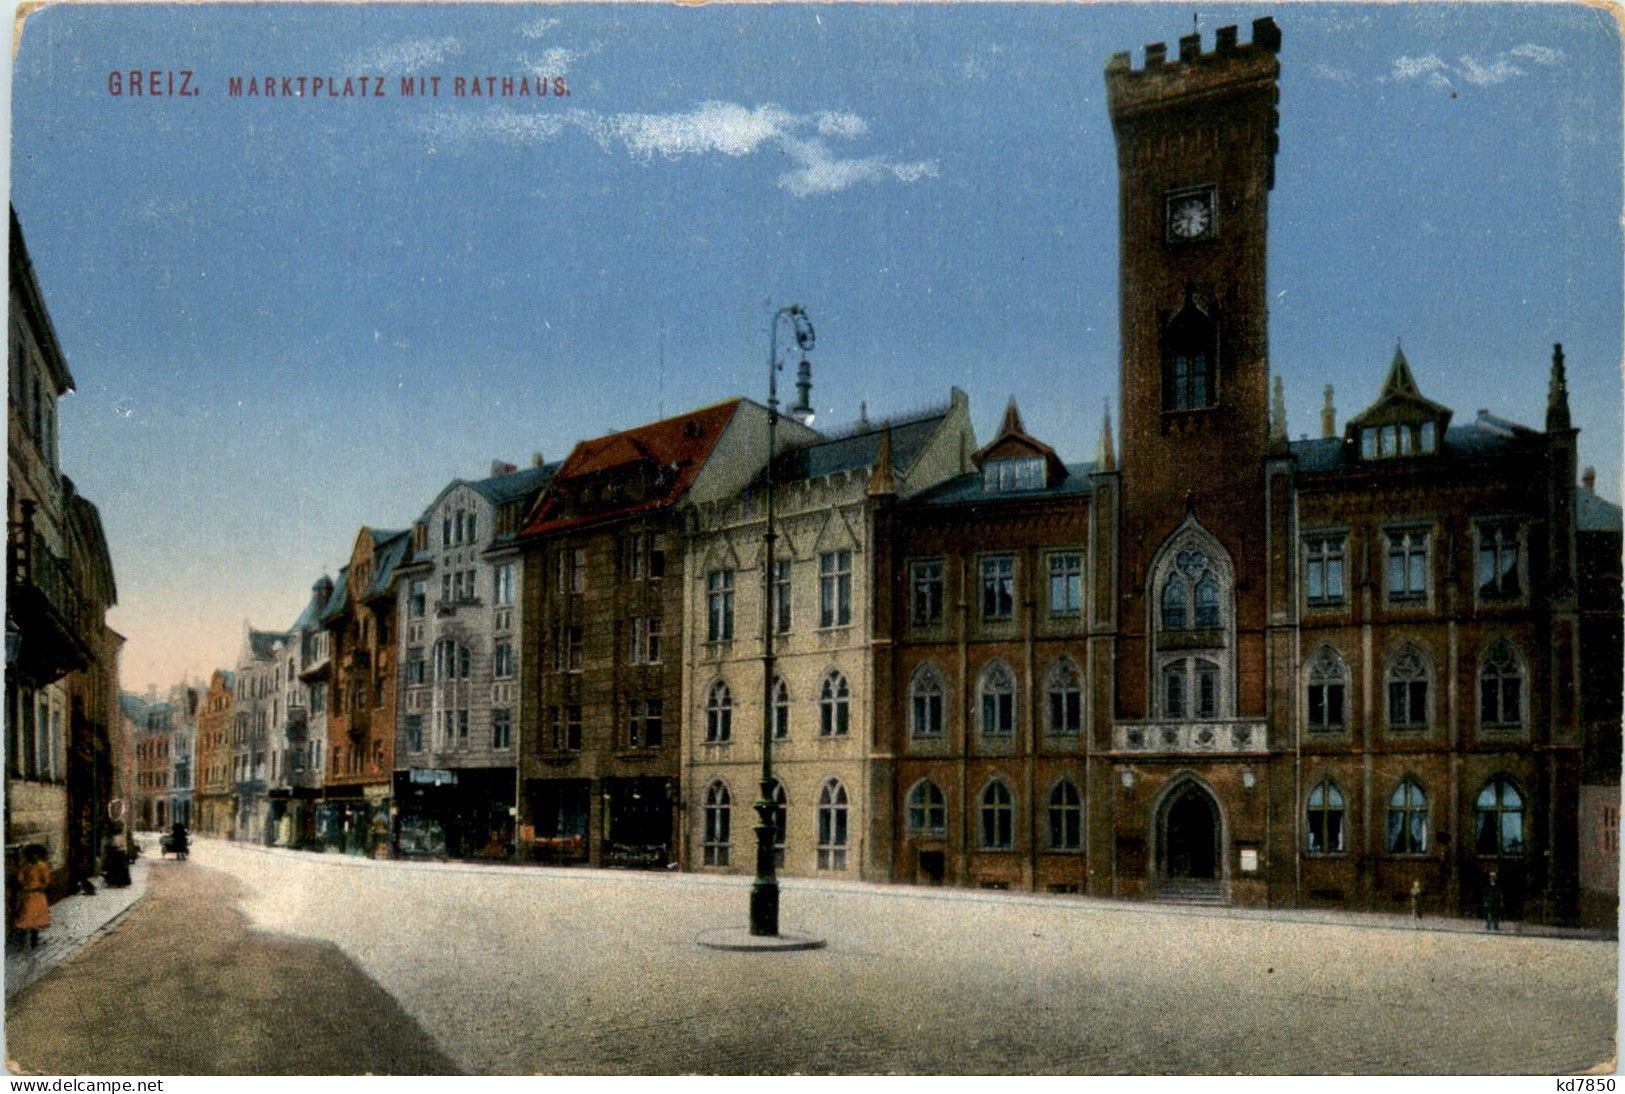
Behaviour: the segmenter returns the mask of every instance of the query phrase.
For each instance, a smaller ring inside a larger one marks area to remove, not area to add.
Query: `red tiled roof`
[[[560,468],[519,534],[523,537],[535,536],[674,504],[693,483],[742,400],[736,398],[685,414],[577,444]],[[570,512],[575,487],[582,481],[641,463],[651,464],[670,472],[660,479],[660,489],[638,501],[581,513]]]

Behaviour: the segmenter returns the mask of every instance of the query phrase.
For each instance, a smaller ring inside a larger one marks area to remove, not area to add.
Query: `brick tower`
[[[1151,714],[1143,687],[1151,678],[1144,640],[1154,559],[1170,535],[1192,516],[1221,542],[1238,574],[1263,573],[1263,463],[1269,444],[1266,266],[1267,205],[1276,147],[1280,31],[1269,17],[1253,22],[1251,43],[1239,43],[1235,26],[1218,29],[1215,50],[1203,54],[1199,34],[1181,38],[1177,60],[1160,44],[1146,46],[1144,68],[1134,69],[1126,52],[1112,56],[1104,73],[1119,162],[1122,428],[1121,605],[1117,713],[1142,718]],[[1238,677],[1227,689],[1231,714],[1263,709],[1261,658],[1247,656],[1245,633],[1263,626],[1262,588],[1246,581],[1234,590]]]

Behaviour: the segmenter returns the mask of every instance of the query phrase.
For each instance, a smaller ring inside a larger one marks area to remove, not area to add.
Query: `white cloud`
[[[581,109],[552,114],[527,114],[504,108],[467,112],[444,111],[418,119],[414,124],[429,137],[440,141],[491,139],[511,143],[532,143],[554,139],[570,128],[586,134],[607,152],[621,151],[642,162],[713,154],[738,158],[776,149],[796,165],[776,179],[779,186],[798,198],[838,192],[860,183],[891,181],[909,184],[939,174],[935,161],[898,162],[877,154],[849,157],[838,154],[829,142],[858,140],[870,134],[868,123],[855,113],[831,111],[799,114],[772,104],[749,106],[731,102],[707,101],[692,109],[678,112],[602,114]]]
[[[1355,74],[1349,69],[1320,62],[1314,62],[1307,67],[1310,74],[1318,78],[1345,85],[1352,85],[1355,81]]]
[[[1562,61],[1566,55],[1561,50],[1532,43],[1526,43],[1513,48],[1507,51],[1510,56],[1542,65],[1553,65]]]
[[[1462,79],[1476,86],[1491,86],[1525,74],[1525,71],[1503,56],[1482,64],[1472,57],[1464,55],[1460,60],[1459,72]]]
[[[409,74],[444,61],[447,57],[461,54],[462,46],[454,37],[436,39],[416,39],[378,46],[363,50],[352,56],[348,62],[349,70],[357,72],[395,74]]]
[[[532,39],[542,38],[547,32],[561,23],[560,19],[548,17],[541,17],[519,28],[518,32],[521,36]]]
[[[1391,77],[1395,82],[1421,78],[1432,87],[1451,88],[1456,81],[1480,87],[1489,87],[1530,75],[1529,70],[1519,65],[1519,61],[1542,66],[1552,66],[1562,61],[1565,56],[1561,50],[1533,43],[1525,43],[1483,59],[1468,55],[1461,56],[1455,65],[1434,54],[1418,57],[1401,56],[1393,62]]]
[[[1449,71],[1449,65],[1434,53],[1424,57],[1414,58],[1403,55],[1394,61],[1392,71],[1393,79],[1404,80],[1424,76],[1437,74],[1441,75]]]
[[[548,48],[539,53],[525,53],[517,55],[516,62],[521,69],[548,76],[560,76],[568,74],[576,63],[599,52],[602,48],[601,44],[594,44],[585,48],[575,49],[557,46]]]

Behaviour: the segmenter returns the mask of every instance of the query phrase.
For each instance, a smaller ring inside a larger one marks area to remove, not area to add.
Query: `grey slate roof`
[[[1484,413],[1469,424],[1452,426],[1446,431],[1438,453],[1430,456],[1417,456],[1417,460],[1470,460],[1511,451],[1521,443],[1541,435],[1539,431]],[[1406,461],[1360,459],[1357,443],[1346,445],[1342,436],[1290,442],[1289,447],[1300,472],[1319,473],[1354,470],[1358,468]]]
[[[775,480],[781,482],[820,477],[838,472],[872,468],[886,427],[883,423],[847,435],[804,445],[781,454],[775,465]],[[906,475],[948,413],[946,409],[918,417],[890,423],[893,470],[899,476]]]
[[[330,598],[323,598],[313,591],[306,605],[289,629],[290,634],[319,628],[326,603]]]
[[[1052,487],[1034,489],[989,491],[984,488],[982,474],[974,472],[952,478],[921,493],[911,503],[938,505],[952,505],[983,502],[994,503],[1014,500],[1089,494],[1093,490],[1088,476],[1098,468],[1095,462],[1066,464],[1067,477]]]
[[[273,654],[273,646],[278,642],[286,640],[287,636],[285,632],[274,632],[258,631],[250,629],[248,633],[248,639],[252,656],[260,660],[269,659]]]
[[[552,479],[560,466],[560,461],[467,483],[470,487],[480,493],[495,505],[514,500],[544,488]]]
[[[372,577],[362,595],[368,598],[388,592],[393,584],[396,569],[407,556],[411,535],[409,531],[385,532],[386,539],[380,540],[378,533],[374,533],[375,543],[380,544],[375,554]]]
[[[348,580],[349,566],[340,567],[335,579],[333,592],[326,604],[321,610],[320,617],[324,623],[340,613],[348,606]]]
[[[1582,531],[1622,532],[1622,508],[1582,488],[1575,488],[1575,508],[1577,528]]]

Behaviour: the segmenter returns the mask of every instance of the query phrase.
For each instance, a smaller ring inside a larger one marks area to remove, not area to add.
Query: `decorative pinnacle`
[[[1572,428],[1572,424],[1569,406],[1563,350],[1561,343],[1554,344],[1549,384],[1548,403],[1546,418],[1546,432],[1564,431]]]

